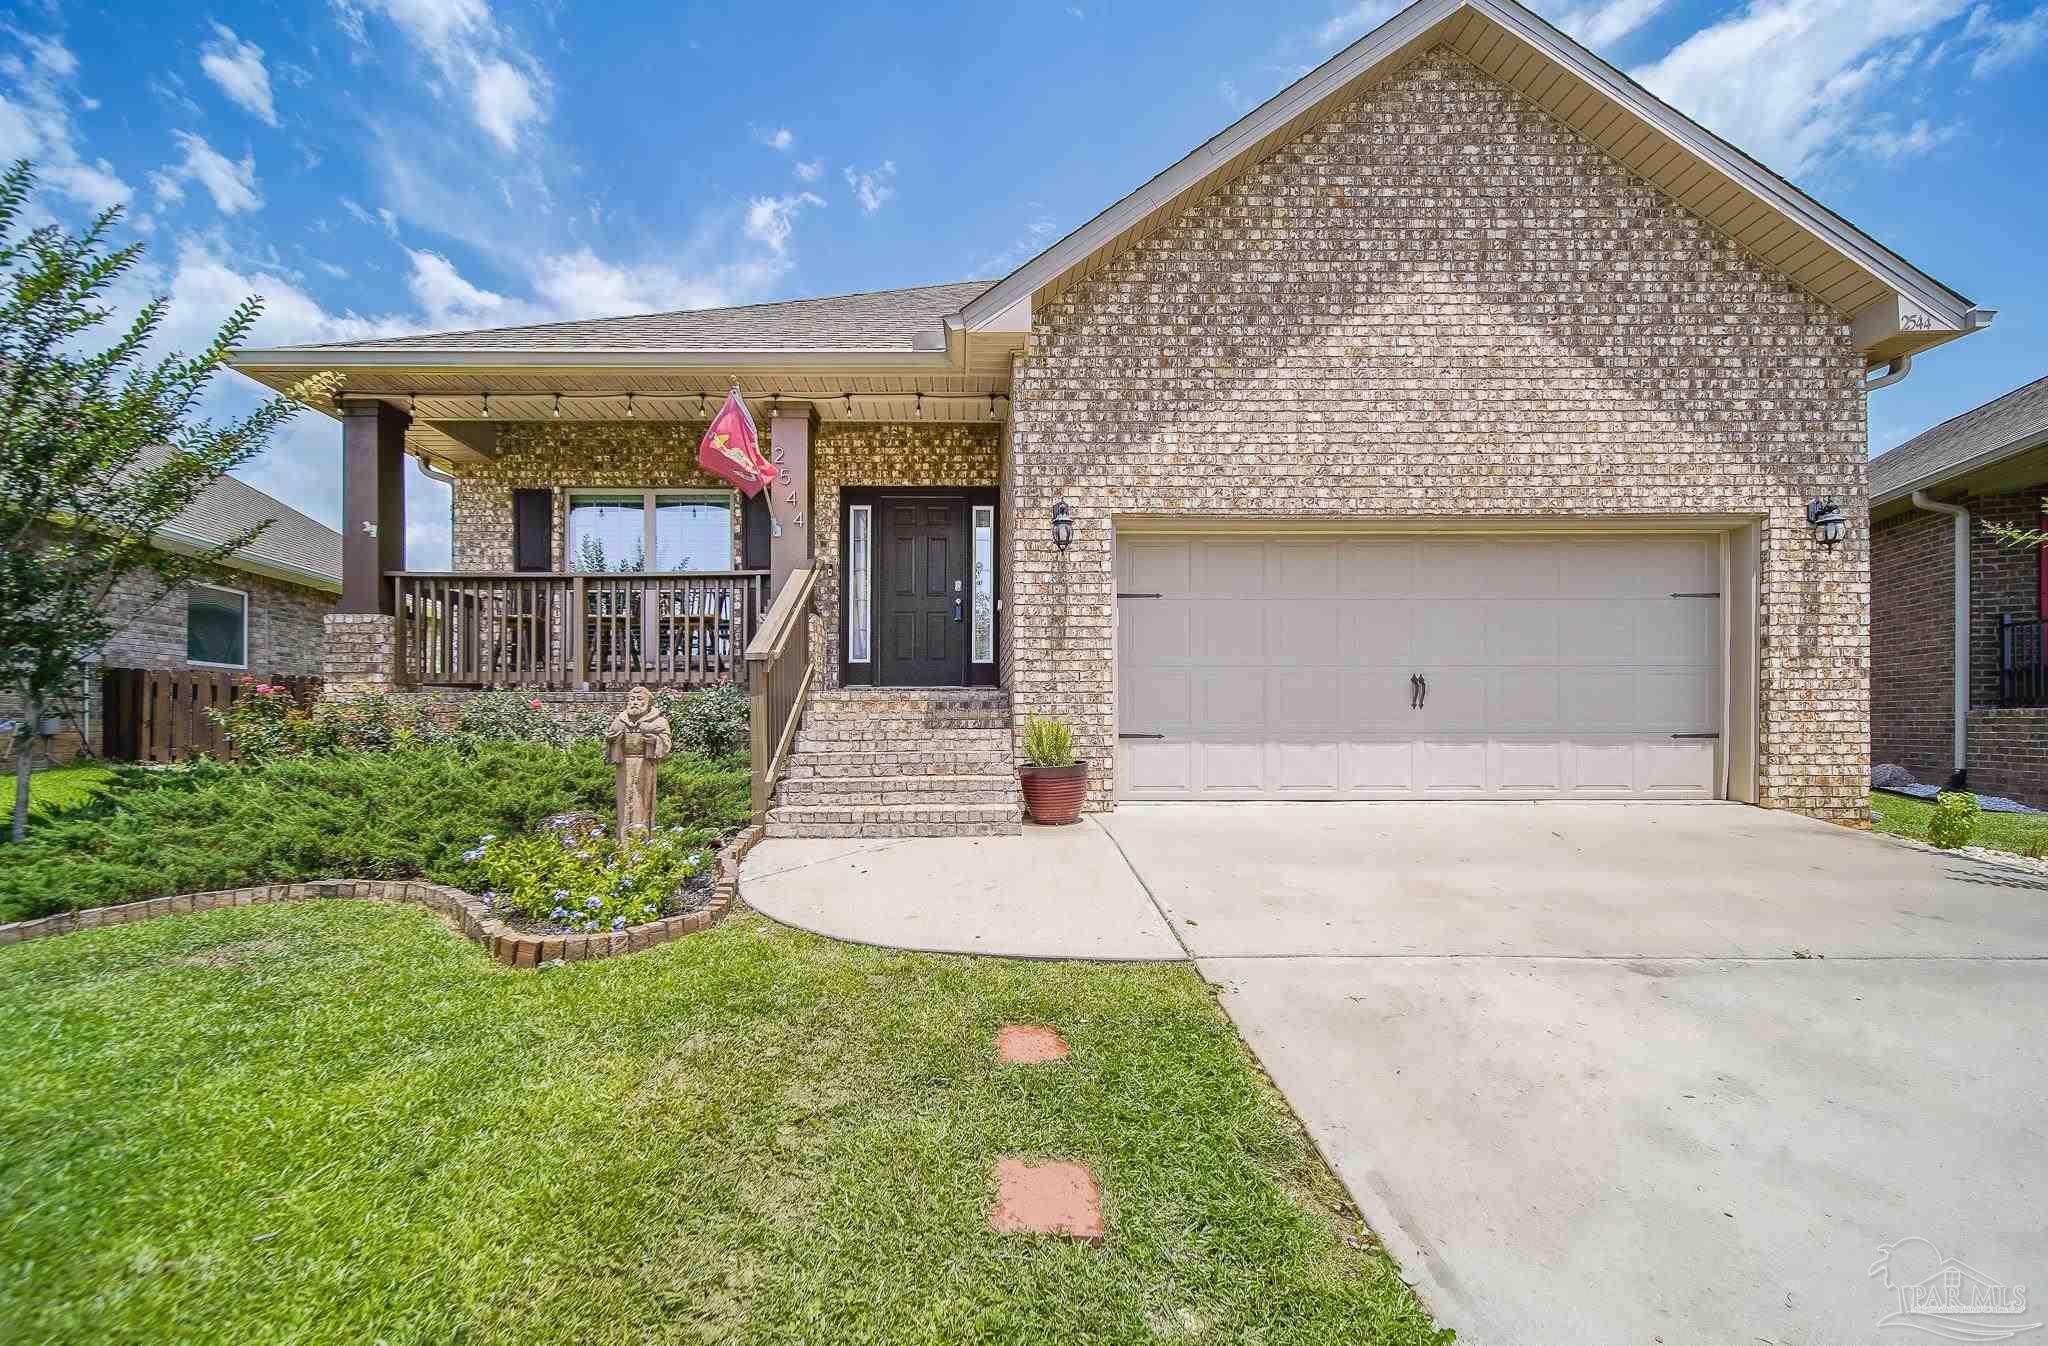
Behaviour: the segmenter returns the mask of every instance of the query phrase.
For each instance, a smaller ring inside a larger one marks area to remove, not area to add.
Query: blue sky
[[[1002,275],[1395,11],[1394,3],[1044,4],[789,7],[546,0],[297,0],[281,3],[96,5],[53,1],[9,9],[0,38],[0,159],[35,158],[46,180],[41,208],[68,222],[120,201],[150,253],[120,301],[168,292],[174,304],[165,344],[190,349],[243,294],[265,296],[264,344],[755,301]],[[1875,450],[2048,372],[2047,282],[2036,259],[2048,207],[2041,166],[2048,143],[2048,4],[2022,0],[1575,0],[1537,7],[1654,90],[1785,174],[1936,277],[2002,313],[1991,330],[1922,357],[1910,379],[1871,398]],[[245,477],[329,523],[339,515],[338,427],[306,414]],[[415,479],[410,563],[446,562],[445,494]],[[228,379],[211,406],[224,413],[253,399]]]

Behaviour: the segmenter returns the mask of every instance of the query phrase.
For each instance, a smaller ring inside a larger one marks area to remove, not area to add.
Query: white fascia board
[[[374,350],[317,350],[280,348],[240,350],[228,360],[229,367],[241,372],[263,369],[327,370],[388,368],[465,370],[530,368],[625,369],[843,368],[847,367],[920,369],[945,367],[948,361],[944,351],[874,350],[812,351],[682,351],[524,350],[381,348]]]
[[[1064,273],[1158,208],[1222,167],[1240,152],[1365,74],[1465,7],[1502,27],[1858,265],[1892,287],[1951,331],[1971,331],[1970,303],[1734,149],[1512,0],[1419,0],[1030,261],[961,309],[960,317],[971,330],[980,330],[996,315]]]
[[[218,562],[222,567],[305,587],[339,594],[342,586],[339,578],[282,562],[236,553]],[[150,545],[177,554],[193,557],[203,555],[215,549],[221,544],[170,528],[160,528],[151,535]]]
[[[1912,496],[1915,492],[1935,490],[1947,482],[1993,466],[2048,444],[2048,431],[2039,431],[1983,452],[1963,461],[1935,469],[1907,482],[1872,496],[1869,503],[1872,510]],[[1879,455],[1872,463],[1880,461],[1883,455]]]

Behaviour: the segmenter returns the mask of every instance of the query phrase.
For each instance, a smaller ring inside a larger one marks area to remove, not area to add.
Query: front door
[[[964,496],[882,496],[879,501],[880,535],[875,581],[878,681],[887,686],[957,686],[965,684],[969,627],[967,615],[969,572],[967,503]]]

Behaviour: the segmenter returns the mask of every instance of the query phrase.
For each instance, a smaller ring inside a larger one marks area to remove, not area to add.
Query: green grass
[[[35,772],[30,777],[30,807],[55,812],[75,807],[88,801],[114,778],[114,772],[103,766],[79,764],[50,768]],[[7,797],[11,803],[13,796],[13,784],[11,778],[7,785]]]
[[[2048,856],[2048,814],[2003,814],[1986,812],[1981,814],[1970,844],[2025,855]],[[1873,826],[1877,831],[1924,841],[1928,838],[1928,823],[1934,811],[1933,803],[1880,792],[1872,792]]]
[[[1190,968],[1015,962],[889,953],[807,937],[743,912],[708,933],[628,958],[532,973],[500,968],[420,909],[334,901],[217,911],[0,948],[0,1340],[25,1342],[504,1343],[833,1342],[1427,1342],[1433,1329],[1376,1244],[1348,1245],[1357,1217]],[[1087,1159],[1103,1185],[1109,1236],[1102,1247],[987,1232],[991,1164],[1000,1153]],[[1052,1022],[1075,1047],[1067,1066],[998,1069],[990,1038],[1004,1021]]]

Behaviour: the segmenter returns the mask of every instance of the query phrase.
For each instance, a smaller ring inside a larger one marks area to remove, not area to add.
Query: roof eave
[[[229,357],[229,367],[245,374],[258,369],[300,370],[336,370],[358,368],[478,369],[483,368],[689,369],[718,368],[940,368],[950,363],[947,351],[903,349],[662,351],[573,349],[520,350],[381,347],[370,349],[286,347],[242,350]]]
[[[2008,460],[2048,445],[2048,428],[2019,438],[1956,463],[1949,464],[1897,485],[1871,494],[1870,508],[1873,512],[1895,503],[1908,500],[1915,492],[1935,490],[1947,483],[1997,465]]]
[[[968,330],[980,330],[989,320],[1078,267],[1155,210],[1176,199],[1261,140],[1373,72],[1466,8],[1498,24],[1632,114],[1656,129],[1891,288],[1927,318],[1920,349],[1974,331],[1972,302],[1923,272],[1658,99],[1599,58],[1519,6],[1495,0],[1419,0],[1026,263],[963,307],[959,317]]]

